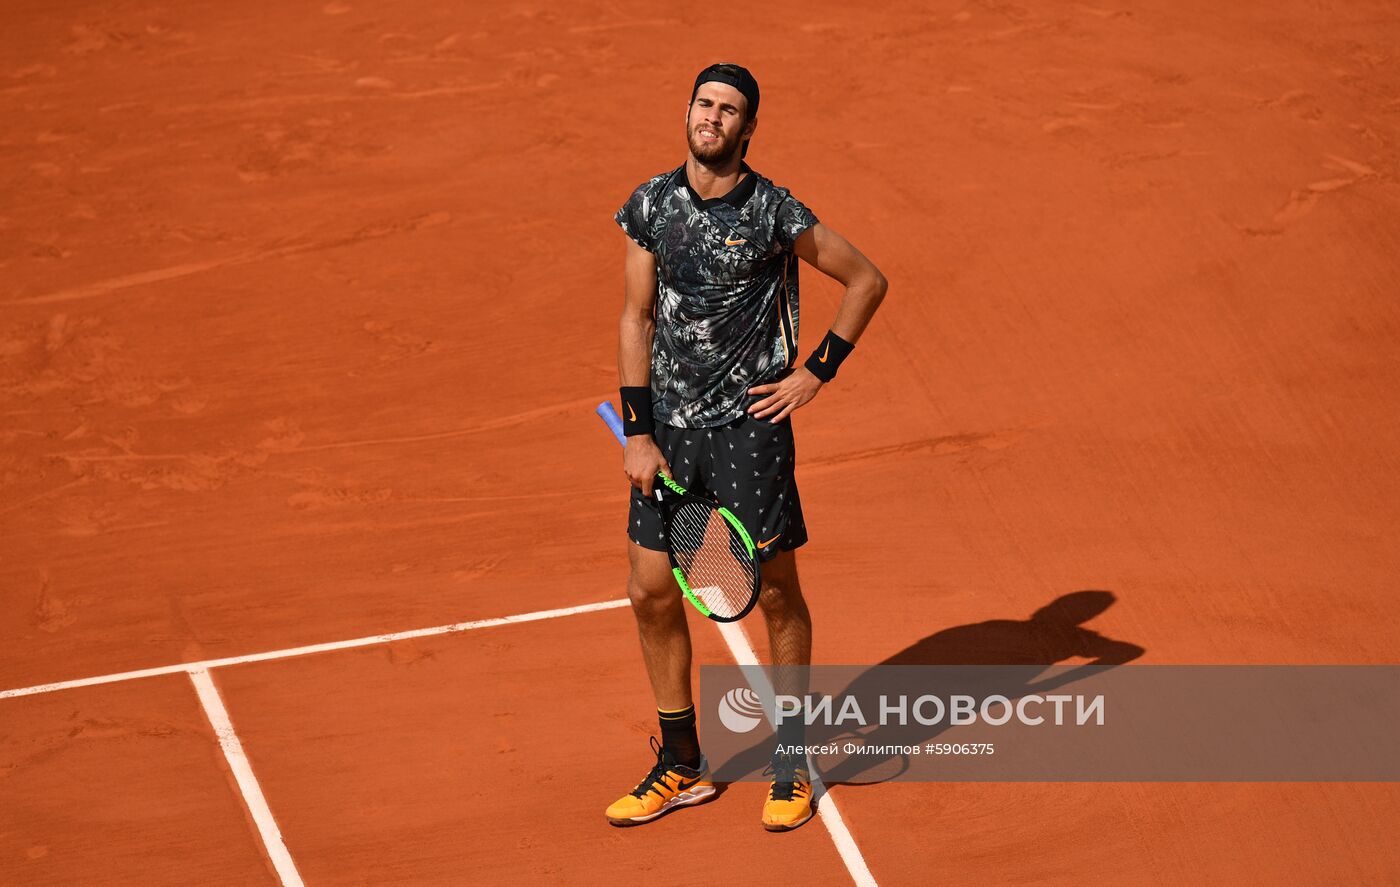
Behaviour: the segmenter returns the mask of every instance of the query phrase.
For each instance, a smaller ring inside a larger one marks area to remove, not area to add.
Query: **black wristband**
[[[840,365],[853,349],[854,345],[837,336],[834,332],[829,331],[820,345],[809,357],[803,366],[823,382],[830,382],[836,375]]]
[[[654,422],[652,410],[652,394],[650,386],[627,386],[619,388],[622,404],[621,416],[623,421],[624,435],[629,437],[644,434],[651,434],[654,430]]]

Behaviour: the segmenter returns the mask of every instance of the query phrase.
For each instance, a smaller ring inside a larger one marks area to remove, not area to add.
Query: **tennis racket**
[[[760,568],[754,543],[741,522],[727,509],[715,502],[689,492],[660,471],[654,491],[661,512],[668,555],[675,578],[687,600],[706,617],[719,622],[735,622],[749,613],[757,602],[760,588]],[[622,420],[610,402],[603,402],[596,410],[622,445],[626,444]]]

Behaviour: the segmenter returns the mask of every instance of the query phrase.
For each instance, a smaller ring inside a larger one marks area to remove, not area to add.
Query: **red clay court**
[[[376,884],[1391,884],[1400,882],[1400,792],[1394,784],[912,783],[832,786],[827,815],[786,836],[758,826],[763,784],[735,783],[719,801],[630,831],[608,828],[601,811],[642,772],[655,717],[624,592],[624,501],[617,447],[591,409],[616,390],[615,352],[624,241],[610,217],[636,184],[684,159],[683,106],[696,71],[717,60],[745,63],[763,84],[762,118],[748,160],[865,251],[891,280],[890,296],[839,379],[798,414],[799,473],[812,541],[801,557],[820,663],[876,664],[942,631],[1028,615],[1077,589],[1111,590],[1116,602],[1085,627],[1146,650],[1139,663],[1396,663],[1400,643],[1394,591],[1400,519],[1400,18],[1393,3],[978,2],[677,7],[637,3],[20,3],[7,4],[0,46],[0,880],[4,885]],[[696,662],[728,663],[765,639],[757,621],[728,636],[695,619]],[[840,291],[805,269],[803,354],[828,326]]]

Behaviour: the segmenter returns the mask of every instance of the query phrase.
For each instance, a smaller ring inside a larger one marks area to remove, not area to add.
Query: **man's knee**
[[[679,595],[679,590],[672,575],[669,560],[665,552],[654,551],[629,542],[629,555],[630,571],[627,590],[634,609],[643,608],[648,609],[671,604]]]
[[[798,615],[805,612],[806,608],[800,589],[795,586],[789,587],[765,584],[760,593],[758,601],[759,608],[769,617],[784,617]]]
[[[805,608],[796,569],[795,552],[787,551],[780,553],[762,566],[762,586],[759,598],[759,605],[766,615],[777,616],[802,612]]]

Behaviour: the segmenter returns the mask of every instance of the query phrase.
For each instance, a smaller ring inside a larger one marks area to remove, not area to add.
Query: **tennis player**
[[[698,739],[691,678],[691,644],[682,598],[666,556],[662,519],[652,496],[653,479],[661,470],[692,491],[710,496],[730,508],[752,534],[763,566],[759,608],[765,617],[773,665],[806,666],[811,662],[811,619],[799,583],[794,551],[808,540],[796,483],[791,413],[812,400],[848,357],[886,292],[886,280],[871,262],[787,191],[751,169],[743,160],[757,127],[760,92],[751,72],[734,64],[715,64],[698,74],[686,110],[688,153],[685,163],[640,185],[614,217],[629,238],[625,263],[625,303],[620,323],[619,364],[626,444],[623,469],[633,487],[629,512],[630,597],[658,710],[662,741],[651,740],[657,762],[636,788],[606,809],[613,825],[636,825],[715,796]],[[804,363],[798,360],[798,257],[846,287],[834,324]],[[776,753],[761,822],[772,832],[796,828],[812,817],[811,786],[805,756]],[[779,735],[780,747],[802,741],[790,726]]]

